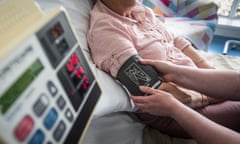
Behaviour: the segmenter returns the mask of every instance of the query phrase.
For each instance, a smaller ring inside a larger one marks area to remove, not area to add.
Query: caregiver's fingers
[[[145,110],[146,105],[144,104],[135,103],[136,107],[142,110],[144,109]]]
[[[159,90],[155,89],[145,86],[141,86],[139,87],[141,91],[147,94],[151,94],[149,95],[157,93],[158,91]]]
[[[140,62],[143,64],[147,64],[155,66],[156,65],[159,63],[159,60],[145,59],[140,59]]]
[[[144,59],[140,59],[140,61],[142,64],[151,65],[157,68],[158,67],[164,67],[168,65],[169,63],[164,61],[158,60]]]
[[[137,103],[143,103],[141,104],[147,103],[147,99],[145,97],[147,96],[133,96],[131,97],[134,102]]]
[[[158,72],[164,74],[168,73],[170,69],[169,69],[171,65],[169,62],[165,62],[160,60],[156,60],[144,59],[140,59],[140,63],[146,65],[150,65],[154,67]]]

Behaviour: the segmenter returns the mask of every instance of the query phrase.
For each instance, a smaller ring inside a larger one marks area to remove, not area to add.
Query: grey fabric
[[[155,129],[153,128],[148,127],[146,126],[143,131],[143,144],[197,144],[194,140],[190,139],[184,139],[176,138],[166,135],[162,133],[161,133]]]

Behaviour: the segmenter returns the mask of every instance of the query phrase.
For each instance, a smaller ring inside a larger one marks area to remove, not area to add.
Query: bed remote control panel
[[[90,119],[95,106],[101,94],[101,90],[92,73],[87,61],[84,56],[83,52],[70,26],[65,12],[60,10],[38,29],[31,28],[33,33],[14,48],[11,53],[1,57],[0,66],[0,128],[0,143],[4,143],[19,144],[23,143],[32,144],[46,144],[61,143],[72,144],[77,143],[82,136]]]

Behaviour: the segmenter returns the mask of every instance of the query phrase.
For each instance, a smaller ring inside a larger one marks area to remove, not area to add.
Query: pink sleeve
[[[108,20],[103,20],[100,22],[95,23],[95,27],[90,30],[88,34],[88,41],[91,51],[92,56],[95,63],[99,68],[109,73],[114,77],[116,77],[118,71],[122,64],[131,56],[137,54],[137,52],[132,42],[132,40],[127,33],[127,29],[123,26],[120,24],[112,20],[106,19]]]
[[[178,49],[182,50],[187,47],[191,45],[190,41],[189,41],[185,38],[181,36],[176,36],[174,39],[174,43],[175,47],[180,48]]]

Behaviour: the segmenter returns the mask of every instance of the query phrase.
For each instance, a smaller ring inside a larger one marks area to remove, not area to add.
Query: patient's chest
[[[153,59],[164,60],[172,62],[176,64],[189,65],[194,65],[194,64],[191,59],[184,54],[179,48],[175,47],[174,42],[174,36],[165,29],[163,25],[156,25],[148,23],[144,24],[146,25],[133,25],[129,30],[132,35],[133,42],[138,52],[141,57],[149,59]]]

